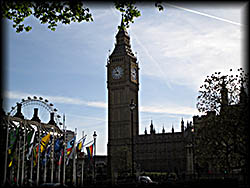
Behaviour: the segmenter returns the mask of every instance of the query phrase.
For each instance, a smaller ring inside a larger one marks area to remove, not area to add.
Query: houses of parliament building
[[[193,173],[193,159],[192,142],[193,136],[192,127],[192,123],[187,123],[187,126],[184,126],[184,121],[180,121],[181,132],[175,132],[173,128],[171,132],[165,132],[164,128],[161,133],[156,133],[152,122],[151,120],[150,131],[143,134],[139,136],[139,101],[138,97],[139,87],[139,64],[135,56],[132,51],[130,43],[130,38],[122,22],[118,32],[116,35],[116,40],[115,47],[108,59],[107,66],[107,78],[108,100],[108,174],[113,178],[125,173],[150,172],[174,172],[179,175],[187,175]]]

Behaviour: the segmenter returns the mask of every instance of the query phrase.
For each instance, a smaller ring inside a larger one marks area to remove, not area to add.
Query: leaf
[[[33,27],[27,26],[25,28],[26,33],[27,32],[29,32],[32,28]]]
[[[163,11],[164,8],[163,7],[160,3],[162,2],[156,2],[155,5],[155,7],[157,7],[159,11]]]
[[[23,24],[26,18],[32,15],[39,20],[41,24],[52,24],[53,28],[54,27],[58,26],[51,23],[60,22],[66,24],[71,24],[70,20],[76,22],[80,22],[84,21],[88,22],[93,20],[91,13],[89,13],[89,9],[84,7],[81,1],[74,2],[73,7],[71,2],[68,1],[64,2],[57,1],[52,3],[44,1],[29,2],[9,1],[4,1],[4,3],[1,3],[1,11],[2,17],[14,21],[13,28],[15,28],[17,33],[24,31],[28,32],[33,28],[29,26],[24,27]],[[85,14],[86,11],[89,14]]]

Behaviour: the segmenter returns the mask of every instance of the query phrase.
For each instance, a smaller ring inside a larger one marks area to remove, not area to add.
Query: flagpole
[[[38,124],[38,139],[39,137],[38,141],[39,139],[38,150],[38,154],[36,155],[38,155],[37,159],[38,157],[37,164],[37,175],[36,184],[38,187],[39,183],[39,174],[40,160],[40,156],[41,144],[41,140],[40,136],[41,138],[40,132],[40,128]]]
[[[31,155],[31,169],[30,174],[31,186],[33,181],[32,178],[33,180],[33,159],[34,161],[33,157],[34,159],[33,150],[34,149],[32,146]],[[32,145],[34,146],[34,139]],[[35,133],[34,132],[34,134],[35,134]]]
[[[55,132],[53,131],[55,131],[54,127],[52,127],[53,133],[53,137],[52,144],[51,148],[52,146],[51,151],[52,158],[51,161],[52,165],[51,170],[51,183],[53,183],[53,179],[54,169],[54,136],[55,138],[54,134]]]
[[[47,150],[46,152],[47,148],[45,151],[45,158],[44,171],[44,180],[43,180],[45,184],[46,182],[47,177],[46,179],[47,168],[46,170],[47,164],[46,166],[47,160]]]
[[[96,136],[96,132],[95,130],[93,135],[94,141],[94,149],[93,147],[94,153],[94,157],[93,155],[94,159],[94,183],[96,183],[96,176],[95,167],[96,163],[95,165],[96,159],[96,140],[97,134]]]
[[[82,168],[81,171],[83,171],[81,172],[81,187],[83,187],[83,177],[84,177],[84,155],[83,155],[83,158],[82,158],[82,166],[81,165]],[[84,137],[84,131],[82,131],[82,137]],[[84,147],[82,146],[82,147]],[[82,144],[83,144],[83,143]],[[84,154],[84,153],[83,154]]]
[[[4,176],[3,185],[7,184],[6,183],[7,171],[7,166],[8,160],[7,162],[8,156],[8,148],[9,134],[9,114],[10,116],[9,112],[7,115],[7,119],[6,134],[7,134],[6,137],[6,141],[5,156],[5,167]]]
[[[76,163],[75,159],[76,147],[75,149],[76,143],[76,141],[74,141],[73,150],[72,148],[73,152],[72,150],[73,154],[72,152],[73,158],[73,185],[76,186],[76,164],[74,163]],[[77,132],[77,128],[75,128],[74,138],[75,137],[76,139]]]
[[[18,143],[19,129],[17,134],[17,131],[16,134],[16,139],[15,143],[16,141],[15,149],[15,153],[17,156],[17,162],[18,160],[18,150],[17,141]],[[16,169],[14,168],[12,168],[11,178],[12,182],[15,182],[15,177]],[[18,129],[18,127],[14,127],[17,129]],[[14,163],[14,158],[13,161]],[[13,166],[13,163],[12,164]],[[18,168],[18,165],[17,166]]]
[[[22,159],[23,157],[22,162],[22,171],[21,182],[21,186],[23,186],[23,183],[25,170],[24,167],[25,169],[24,165],[25,157],[26,146],[25,148],[26,142],[26,120],[24,120],[24,134],[23,132],[24,139],[23,150],[23,154]]]
[[[65,114],[63,114],[63,129],[64,133],[63,131],[64,136],[63,151],[64,149],[63,156],[63,179],[62,184],[65,185],[65,166],[66,162],[65,164],[66,160],[65,154],[66,152],[66,133],[65,118]]]
[[[28,162],[31,154],[31,161],[30,176],[30,183],[32,183],[32,178],[33,174],[32,176],[33,170],[33,150],[34,144],[35,130],[32,128],[33,133],[31,139],[30,143],[28,147],[28,153],[27,158]]]
[[[61,175],[61,147],[59,153],[60,151],[60,154],[58,164],[58,183],[60,183]]]
[[[59,154],[58,165],[58,183],[60,183],[60,178],[61,164],[60,160],[61,156],[61,147],[59,150],[60,156]],[[61,139],[61,134],[60,137]]]
[[[20,148],[21,148],[20,141],[21,141],[20,136],[20,127],[19,129],[18,142],[18,162],[17,177],[17,186],[19,186],[19,181],[20,167],[20,151],[21,153]],[[19,127],[21,126],[19,123]]]

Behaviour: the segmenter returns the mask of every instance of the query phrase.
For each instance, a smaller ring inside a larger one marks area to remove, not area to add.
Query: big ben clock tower
[[[124,173],[130,173],[132,166],[132,138],[138,135],[138,121],[139,117],[138,110],[139,105],[138,102],[139,78],[139,69],[137,59],[132,52],[130,42],[130,38],[124,26],[122,21],[118,32],[116,36],[116,40],[115,47],[112,53],[109,57],[107,65],[107,78],[108,100],[108,163],[109,175],[113,178],[117,175]],[[132,99],[136,105],[135,109],[133,111],[132,116],[129,106]]]

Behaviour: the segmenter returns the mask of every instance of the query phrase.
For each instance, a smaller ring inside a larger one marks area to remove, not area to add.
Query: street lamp
[[[96,141],[97,135],[95,130],[93,135],[94,143],[94,184],[96,179],[95,174],[95,165],[96,151]]]
[[[133,135],[133,110],[135,109],[136,105],[134,102],[133,98],[131,101],[131,104],[129,106],[131,114],[131,156],[132,160],[131,158],[132,162],[132,177],[134,174],[134,148],[133,144],[134,146]]]

